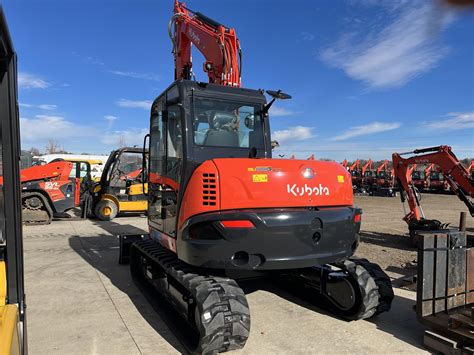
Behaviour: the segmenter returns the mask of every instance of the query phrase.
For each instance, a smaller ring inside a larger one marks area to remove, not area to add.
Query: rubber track
[[[141,250],[143,254],[157,263],[172,277],[188,290],[193,297],[199,310],[200,321],[195,322],[200,334],[199,344],[193,352],[205,354],[210,354],[243,348],[249,335],[250,329],[250,316],[249,307],[244,293],[233,279],[202,274],[191,266],[177,259],[176,255],[162,247],[152,240],[144,240],[134,243],[135,247]]]
[[[347,259],[343,262],[343,266],[359,283],[361,295],[361,305],[357,313],[350,317],[352,319],[366,319],[376,315],[390,310],[394,295],[390,279],[380,267],[379,265],[370,262],[366,259],[354,258]]]

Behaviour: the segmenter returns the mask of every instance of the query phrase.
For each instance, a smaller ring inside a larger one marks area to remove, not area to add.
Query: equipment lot
[[[28,310],[28,344],[32,354],[60,353],[69,354],[97,353],[102,354],[165,353],[184,352],[185,348],[169,328],[177,326],[166,311],[167,305],[150,304],[131,279],[128,266],[118,265],[118,241],[115,235],[122,233],[141,233],[147,229],[147,220],[143,217],[122,217],[110,222],[94,220],[54,222],[50,225],[24,227],[26,295]],[[420,353],[425,351],[422,346],[423,328],[417,321],[413,310],[415,292],[399,288],[399,281],[394,282],[396,296],[390,312],[384,313],[369,321],[346,322],[320,311],[315,307],[259,280],[258,289],[250,287],[247,295],[252,315],[251,335],[244,349],[238,352],[247,354],[262,353],[326,353],[330,352],[369,353],[391,352]],[[406,224],[401,220],[403,213],[399,198],[360,196],[355,198],[355,204],[363,209],[361,244],[357,254],[381,265],[394,280],[415,273],[416,269],[406,264],[416,259],[416,252],[409,244]],[[427,218],[437,218],[457,228],[460,211],[466,208],[455,196],[424,194],[422,202]],[[468,217],[467,226],[469,232],[473,232],[474,224]]]

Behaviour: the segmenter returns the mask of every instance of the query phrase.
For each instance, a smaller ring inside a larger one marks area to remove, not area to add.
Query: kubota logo
[[[295,196],[304,196],[302,195],[313,196],[311,195],[317,196],[322,195],[329,196],[330,192],[328,187],[326,187],[321,184],[318,185],[320,186],[313,187],[309,186],[306,184],[303,186],[299,186],[296,184],[292,184],[294,185],[287,184],[287,192]]]

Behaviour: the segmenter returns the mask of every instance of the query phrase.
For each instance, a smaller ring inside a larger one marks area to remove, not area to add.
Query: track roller
[[[248,338],[250,329],[250,316],[249,307],[244,293],[233,279],[206,274],[186,264],[178,259],[175,254],[165,249],[151,239],[135,242],[130,249],[130,265],[132,276],[136,282],[145,283],[164,296],[193,328],[198,334],[198,342],[190,351],[205,354],[221,352],[242,348]]]

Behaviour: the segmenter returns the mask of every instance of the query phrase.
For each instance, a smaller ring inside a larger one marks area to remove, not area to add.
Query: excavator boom
[[[410,211],[404,218],[411,229],[438,229],[441,225],[439,221],[429,220],[425,219],[414,187],[412,183],[411,172],[409,166],[416,164],[429,164],[427,169],[435,165],[439,167],[450,187],[456,194],[466,205],[472,216],[474,216],[474,205],[470,198],[474,198],[474,185],[471,177],[467,170],[459,161],[449,146],[440,146],[422,149],[418,149],[414,151],[400,154],[396,153],[392,155],[395,176],[402,191],[401,198],[403,203],[406,196]],[[414,154],[414,156],[407,158],[402,158],[401,155]]]
[[[187,8],[185,4],[181,3],[176,0],[174,6],[174,14],[171,19],[169,25],[169,34],[173,44],[173,51],[175,63],[175,79],[184,79],[188,80],[192,79],[192,44],[204,55],[205,59],[203,70],[207,73],[210,83],[226,86],[241,87],[241,67],[242,61],[240,44],[234,29],[223,25],[198,12],[194,12]]]

